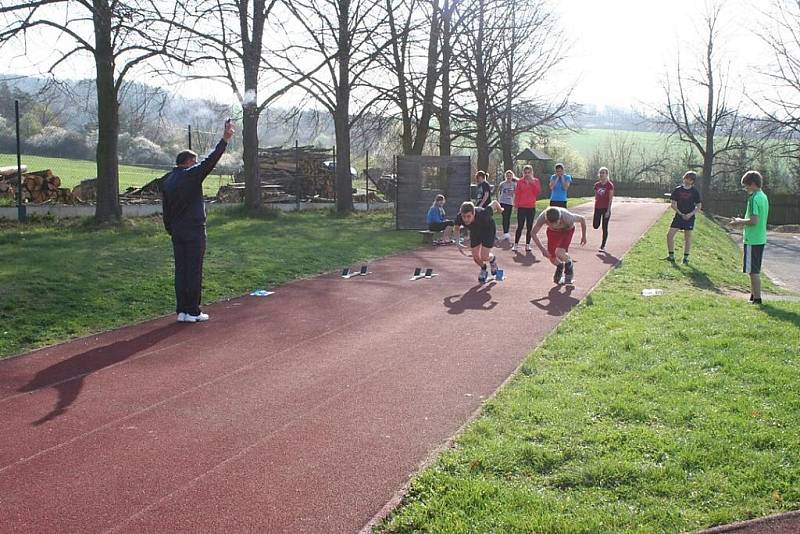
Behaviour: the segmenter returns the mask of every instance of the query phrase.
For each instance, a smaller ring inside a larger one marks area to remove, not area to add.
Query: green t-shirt
[[[754,215],[758,215],[758,222],[754,225],[745,225],[743,229],[743,238],[744,244],[753,245],[759,245],[766,244],[767,240],[767,223],[769,208],[768,198],[762,190],[758,190],[748,197],[745,219]]]

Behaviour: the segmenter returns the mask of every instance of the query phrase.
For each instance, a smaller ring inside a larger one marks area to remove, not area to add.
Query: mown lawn
[[[79,184],[82,180],[95,177],[97,173],[95,161],[22,155],[22,164],[27,166],[29,171],[34,171],[50,169],[61,179],[62,187],[72,188]],[[126,165],[120,165],[119,169],[120,191],[124,192],[128,187],[139,187],[169,171],[165,168],[161,169]],[[227,184],[230,180],[230,176],[211,174],[204,183],[204,193],[209,196],[214,196],[221,185]],[[9,166],[16,166],[16,154],[0,154],[0,167]]]
[[[667,214],[606,278],[527,359],[515,379],[492,400],[485,403],[482,414],[435,464],[415,478],[401,507],[377,531],[402,533],[419,532],[679,532],[800,508],[800,336],[800,303],[769,301],[762,307],[752,306],[743,299],[726,296],[723,288],[747,289],[747,278],[739,272],[739,250],[724,233],[705,218],[698,224],[692,262],[688,267],[664,262],[664,238],[670,218]],[[663,288],[664,295],[648,298],[640,295],[643,288]]]
[[[16,224],[3,223],[0,227],[0,249],[6,252],[0,262],[0,358],[41,346],[172,312],[174,308],[172,245],[159,218],[128,220],[123,226],[98,228],[85,222]],[[258,288],[271,288],[293,279],[338,269],[346,265],[419,246],[417,233],[394,231],[394,215],[390,212],[363,214],[341,219],[327,212],[306,212],[259,218],[247,217],[238,209],[210,213],[203,297],[205,303],[241,295]]]

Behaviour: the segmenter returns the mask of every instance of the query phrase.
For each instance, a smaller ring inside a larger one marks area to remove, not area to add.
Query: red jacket
[[[541,185],[539,180],[535,175],[529,183],[525,179],[521,179],[517,182],[514,199],[514,203],[517,208],[534,208],[536,204],[537,198],[541,190]]]

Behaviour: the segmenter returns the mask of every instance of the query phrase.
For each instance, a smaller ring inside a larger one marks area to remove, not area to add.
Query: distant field
[[[30,171],[51,169],[53,173],[61,178],[62,186],[71,188],[79,184],[82,180],[96,177],[96,161],[33,156],[23,156],[22,164],[27,166]],[[120,165],[120,191],[124,191],[129,187],[137,187],[145,184],[155,178],[162,176],[168,170],[136,166]],[[205,195],[215,195],[220,185],[228,183],[229,175],[219,176],[211,174],[204,184]],[[16,154],[0,154],[0,167],[16,165]]]
[[[677,150],[681,147],[681,143],[675,139],[668,139],[666,135],[653,132],[643,132],[603,129],[586,129],[578,133],[568,133],[564,138],[565,142],[575,149],[581,156],[588,160],[593,154],[596,148],[608,143],[613,140],[615,136],[621,136],[643,146],[653,150],[661,150],[667,142]]]

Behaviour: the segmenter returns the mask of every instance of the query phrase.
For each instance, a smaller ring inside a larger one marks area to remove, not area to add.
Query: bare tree
[[[689,144],[702,159],[702,173],[701,190],[704,196],[708,195],[714,175],[716,158],[726,152],[738,150],[747,139],[747,131],[750,121],[740,113],[738,105],[728,93],[731,83],[727,67],[721,63],[719,49],[721,17],[721,4],[709,8],[703,16],[702,25],[703,34],[702,55],[697,70],[684,71],[679,58],[674,79],[668,76],[663,86],[665,97],[664,108],[656,110],[663,124],[682,141]]]
[[[336,140],[336,209],[340,214],[352,211],[351,141],[350,134],[352,126],[384,96],[374,89],[375,85],[370,78],[378,75],[379,58],[391,44],[391,38],[384,37],[388,20],[383,0],[296,0],[286,4],[293,16],[292,23],[283,26],[290,44],[285,50],[275,52],[277,59],[270,65],[287,80],[298,85],[333,117]],[[308,71],[308,64],[325,66]],[[298,33],[301,37],[292,39]]]
[[[507,0],[474,0],[474,11],[464,29],[460,41],[458,69],[463,75],[467,90],[457,92],[457,121],[461,126],[459,135],[474,142],[478,155],[478,168],[487,170],[491,152],[501,148],[505,167],[512,168],[516,137],[521,133],[532,132],[545,125],[564,125],[575,109],[569,102],[571,92],[568,88],[560,94],[544,94],[543,86],[553,85],[547,77],[563,59],[561,46],[564,40],[553,14],[541,0],[526,0],[522,2]]]
[[[261,205],[261,189],[258,154],[258,122],[263,112],[293,86],[295,82],[276,84],[277,78],[273,76],[264,59],[270,50],[265,41],[265,32],[280,6],[277,0],[181,0],[180,5],[191,14],[181,28],[194,37],[187,55],[192,58],[194,68],[188,76],[189,79],[219,80],[231,88],[242,108],[242,139],[245,186],[245,205],[250,209],[258,209]]]
[[[545,93],[543,87],[553,81],[553,71],[564,59],[562,48],[567,39],[560,30],[556,18],[543,2],[529,0],[525,2],[507,5],[506,15],[510,23],[509,28],[502,32],[501,51],[501,67],[498,78],[491,80],[497,89],[491,101],[490,115],[495,123],[496,143],[502,152],[504,169],[513,169],[514,155],[518,148],[515,144],[516,137],[523,133],[534,132],[543,126],[567,126],[567,120],[573,116],[576,108],[570,104],[571,89],[563,88],[561,94]]]
[[[759,33],[760,37],[768,46],[772,54],[772,61],[769,68],[761,72],[771,83],[772,92],[765,96],[763,100],[752,99],[767,118],[769,124],[768,133],[771,137],[782,136],[794,142],[790,145],[794,147],[793,156],[800,160],[800,148],[796,143],[800,138],[800,0],[773,0],[771,12],[766,13],[768,22]]]
[[[98,222],[118,221],[121,217],[117,144],[119,129],[119,94],[127,76],[149,61],[157,57],[181,60],[181,56],[174,52],[178,36],[172,24],[163,21],[179,20],[181,14],[174,10],[167,14],[159,12],[161,4],[145,0],[130,0],[124,3],[113,0],[39,0],[9,1],[4,0],[0,7],[3,24],[0,30],[0,47],[13,41],[22,43],[27,52],[30,40],[43,38],[46,32],[54,30],[70,44],[65,48],[57,50],[48,70],[51,74],[74,56],[88,54],[94,59],[96,79],[99,134],[97,148],[97,201],[95,217]]]
[[[426,144],[435,110],[435,100],[440,74],[440,47],[442,28],[442,9],[439,0],[404,0],[399,3],[390,0],[386,0],[386,8],[391,45],[382,58],[382,65],[392,75],[387,86],[380,87],[398,110],[401,123],[401,138],[404,154],[421,154]]]

